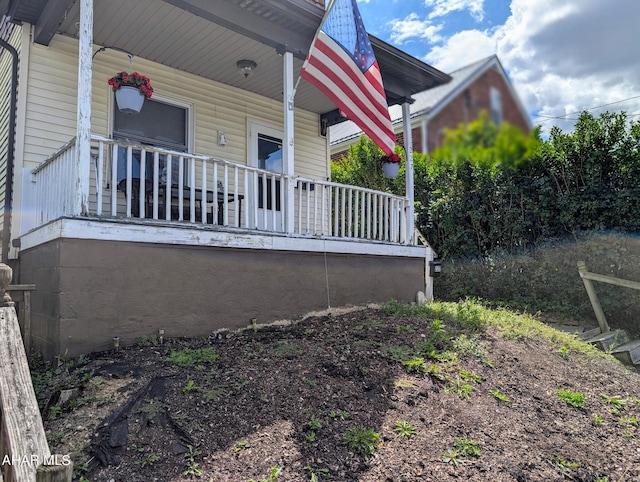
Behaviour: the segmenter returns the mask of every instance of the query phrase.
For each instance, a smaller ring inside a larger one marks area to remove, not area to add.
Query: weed
[[[318,430],[322,428],[322,425],[318,418],[314,415],[311,415],[310,420],[307,424],[307,428],[308,427],[312,430]]]
[[[207,348],[193,349],[187,348],[180,351],[172,351],[167,360],[168,361],[182,367],[191,367],[197,364],[212,363],[217,360],[218,356],[215,352],[214,348]]]
[[[557,351],[562,358],[564,359],[568,359],[569,349],[565,346],[561,346]]]
[[[496,399],[506,403],[509,403],[510,401],[509,397],[500,391],[501,390],[495,389],[497,390],[488,390],[489,394],[493,395]]]
[[[257,481],[251,478],[249,482],[275,482],[280,473],[282,469],[281,468],[277,466],[273,466],[270,470],[269,478],[264,478]]]
[[[387,357],[393,361],[400,362],[404,361],[409,359],[411,355],[409,348],[401,346],[389,346],[383,348],[382,351],[383,355]]]
[[[617,396],[608,396],[603,393],[599,393],[605,403],[611,405],[618,410],[622,410],[626,408],[628,401]]]
[[[373,455],[380,441],[380,434],[371,429],[366,428],[362,427],[351,427],[342,433],[343,443],[347,445],[350,450],[367,458]]]
[[[477,358],[482,360],[486,358],[486,354],[484,349],[481,345],[480,340],[475,336],[470,337],[465,334],[461,334],[452,341],[452,347],[461,357],[470,356],[474,356]]]
[[[47,441],[48,441],[50,445],[55,445],[59,444],[64,440],[65,434],[64,432],[59,432],[53,433],[47,432],[46,435]]]
[[[470,394],[476,389],[474,387],[467,383],[459,377],[456,377],[454,381],[444,389],[446,393],[455,393],[460,399],[466,398],[466,399],[470,398]]]
[[[142,413],[146,414],[148,419],[152,419],[156,417],[159,413],[164,413],[168,407],[168,405],[156,399],[149,399],[145,400],[147,403],[139,408],[135,413]]]
[[[310,466],[306,466],[303,470],[307,470],[311,473],[311,477],[310,482],[319,482],[318,474],[319,475],[325,479],[329,479],[331,478],[330,471],[328,468],[318,468],[316,469]]]
[[[472,381],[478,383],[482,381],[482,377],[478,375],[477,375],[470,371],[460,370],[459,372],[459,376],[461,380],[466,381]]]
[[[51,419],[55,419],[61,414],[62,410],[62,408],[60,406],[56,405],[49,407],[49,414]]]
[[[317,383],[315,380],[307,378],[308,377],[302,377],[302,381],[312,388],[316,388],[317,387]]]
[[[578,408],[583,408],[585,404],[585,397],[583,393],[577,392],[573,392],[569,390],[559,389],[558,388],[557,392],[561,400],[562,400],[569,405]]]
[[[403,420],[399,422],[395,422],[394,426],[394,430],[401,436],[410,437],[417,433],[415,426]]]
[[[400,325],[396,327],[396,331],[398,334],[405,333],[414,333],[416,330],[413,326],[409,325]]]
[[[237,382],[234,384],[234,388],[239,389],[245,388],[249,383],[249,381],[245,379],[246,380],[244,380]]]
[[[248,444],[248,442],[246,441],[241,441],[237,443],[236,443],[234,447],[236,453],[241,451],[246,448],[247,448]]]
[[[290,343],[286,341],[278,341],[274,348],[274,356],[278,358],[285,358],[289,359],[299,355],[303,353],[303,350]]]
[[[205,402],[212,402],[212,401],[216,402],[226,397],[229,393],[225,390],[220,388],[215,389],[207,390],[203,393],[203,398]]]
[[[144,468],[147,466],[153,465],[158,459],[159,461],[159,456],[153,453],[148,453],[140,460],[135,461],[134,463],[142,468]]]
[[[426,366],[424,358],[419,357],[415,357],[407,360],[401,361],[405,368],[408,373],[426,373]]]
[[[399,378],[401,379],[395,380],[393,384],[395,388],[400,389],[413,389],[417,388],[417,385],[412,381],[408,379],[404,378]]]
[[[459,454],[466,456],[479,457],[483,451],[480,448],[480,443],[467,438],[456,438],[454,442],[454,447]]]
[[[594,414],[593,416],[594,420],[594,424],[599,425],[601,425],[604,421],[603,417],[597,414]]]
[[[305,437],[306,441],[310,442],[314,442],[316,439],[316,433],[314,432],[310,432],[310,433],[305,435]]]
[[[333,419],[338,418],[345,420],[349,418],[351,414],[347,411],[343,410],[339,411],[333,411],[329,412],[328,416]]]
[[[457,467],[459,466],[460,462],[457,458],[461,455],[456,451],[454,450],[450,450],[442,453],[443,462],[451,464]]]
[[[626,417],[628,418],[624,418],[620,419],[619,423],[624,426],[629,425],[634,427],[638,427],[638,421],[637,417]]]
[[[580,464],[576,462],[574,462],[566,461],[557,456],[553,456],[552,459],[553,462],[558,465],[558,466],[562,471],[566,473],[570,472],[572,468],[576,468],[580,466]]]
[[[197,391],[201,388],[200,387],[196,385],[193,379],[189,379],[185,386],[181,390],[186,393],[189,392]]]
[[[191,445],[187,445],[188,451],[184,456],[186,460],[185,465],[185,469],[182,473],[182,475],[201,477],[203,473],[203,470],[199,468],[199,464],[195,459],[201,455],[201,451],[196,449]]]
[[[140,340],[138,344],[139,346],[143,347],[154,346],[158,346],[159,342],[158,341],[158,337],[154,334],[149,336],[143,335]]]

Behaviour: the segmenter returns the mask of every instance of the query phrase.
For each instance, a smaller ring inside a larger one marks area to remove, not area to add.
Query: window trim
[[[153,96],[153,100],[176,107],[186,109],[186,130],[187,128],[186,139],[187,153],[194,153],[195,131],[194,127],[195,125],[194,119],[195,115],[195,103],[179,99],[155,92]],[[115,111],[117,107],[115,99],[115,93],[111,91],[110,100],[110,112],[109,133],[109,137],[113,139],[114,137]]]

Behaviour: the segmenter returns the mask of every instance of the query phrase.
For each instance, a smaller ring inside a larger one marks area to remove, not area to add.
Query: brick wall
[[[502,107],[503,121],[520,128],[523,132],[528,133],[530,129],[527,121],[523,116],[504,79],[495,69],[489,69],[471,84],[466,90],[450,101],[446,108],[429,121],[428,130],[428,147],[430,152],[441,145],[445,129],[456,129],[460,123],[465,124],[477,119],[483,109],[490,113],[491,107],[490,91],[492,86],[500,91]],[[420,128],[414,128],[414,149],[421,152],[422,146],[420,139]],[[417,136],[418,142],[415,141]]]

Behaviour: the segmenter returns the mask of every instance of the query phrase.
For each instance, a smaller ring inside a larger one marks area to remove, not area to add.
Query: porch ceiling
[[[294,53],[294,72],[297,77],[310,44],[324,12],[324,8],[315,0],[167,0],[94,0],[94,41],[95,45],[115,47],[131,52],[136,56],[275,99],[282,100],[283,82],[282,58],[277,52],[286,49]],[[377,39],[372,39],[381,69],[390,104],[401,102],[412,94],[448,82],[448,76]],[[47,45],[56,33],[74,37],[78,37],[79,2],[75,0],[11,0],[7,12],[16,21],[33,23],[35,40]],[[301,81],[296,96],[295,105],[300,108],[321,114],[335,110],[333,103],[306,81]],[[258,64],[255,72],[246,79],[239,73],[235,63],[242,59],[252,59]]]

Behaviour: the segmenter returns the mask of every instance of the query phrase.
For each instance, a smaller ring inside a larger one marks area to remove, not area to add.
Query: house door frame
[[[280,174],[284,173],[283,143],[284,133],[282,128],[249,119],[248,124],[247,166],[269,170]],[[267,207],[261,207],[262,177],[252,176],[250,183],[250,193],[249,206],[250,212],[257,212],[257,217],[253,227],[263,230],[272,231],[284,231],[283,218],[286,202],[281,202],[281,191],[287,187],[284,180],[276,180],[276,210],[274,214],[270,190],[271,178],[267,177]],[[261,140],[271,141],[275,140],[279,141],[281,156],[279,162],[271,166],[265,163],[266,159],[260,160],[259,155],[260,150],[259,145]],[[265,225],[265,208],[267,212]]]

